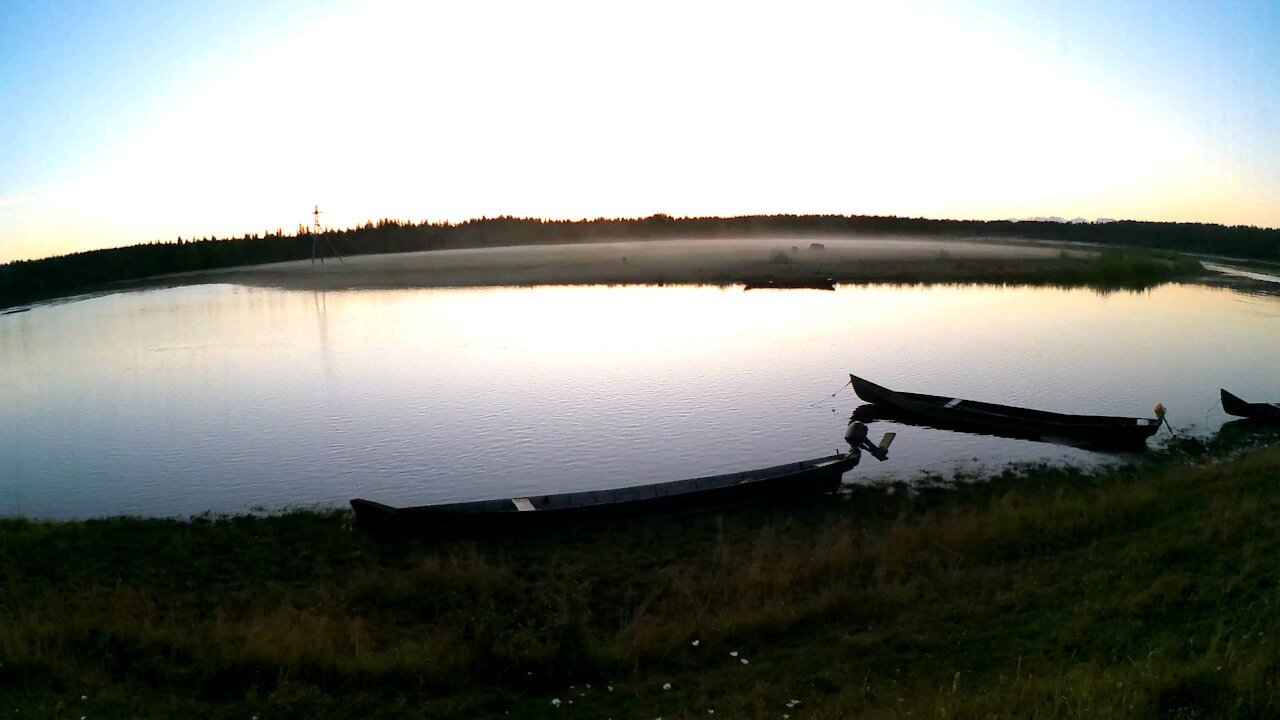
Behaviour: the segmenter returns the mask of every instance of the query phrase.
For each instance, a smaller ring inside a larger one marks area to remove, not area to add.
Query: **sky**
[[[1218,3],[1134,1],[1028,2],[589,2],[164,2],[0,0],[0,262],[161,240],[297,230],[318,204],[326,227],[347,227],[382,218],[441,221],[503,215],[562,218],[830,213],[989,219],[1047,216],[1280,225],[1280,1]]]

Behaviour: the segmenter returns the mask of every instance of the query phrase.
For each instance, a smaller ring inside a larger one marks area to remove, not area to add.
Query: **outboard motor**
[[[860,451],[865,450],[878,460],[883,461],[887,460],[889,447],[897,433],[889,432],[885,433],[879,446],[869,442],[867,426],[863,423],[855,420],[849,424],[845,434],[845,440],[850,446],[850,454],[856,457],[860,457]]]

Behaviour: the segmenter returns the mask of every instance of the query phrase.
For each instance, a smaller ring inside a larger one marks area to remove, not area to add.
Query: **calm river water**
[[[204,285],[109,295],[35,307],[0,320],[0,515],[63,518],[129,514],[165,516],[338,505],[357,495],[399,505],[628,485],[762,466],[830,453],[841,447],[845,420],[858,401],[847,388],[830,398],[852,372],[893,388],[1074,412],[1148,417],[1159,400],[1180,432],[1211,434],[1226,420],[1216,397],[1221,385],[1248,399],[1280,400],[1280,300],[1201,286],[1170,285],[1142,293],[966,286],[849,286],[835,291],[754,291],[709,287],[573,287],[315,292]],[[1010,461],[1095,462],[1106,456],[1054,445],[878,423],[872,436],[890,428],[900,433],[889,463],[868,458],[845,477],[852,482],[1001,467]]]

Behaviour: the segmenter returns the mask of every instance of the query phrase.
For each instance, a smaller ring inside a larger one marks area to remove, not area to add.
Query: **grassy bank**
[[[127,519],[65,523],[0,521],[0,712],[18,717],[635,717],[1274,717],[1280,676],[1280,445],[1235,453],[1193,442],[1140,464],[1093,473],[1042,467],[955,489],[874,488],[802,506],[647,521],[530,540],[383,547],[350,528],[344,513],[181,522]]]
[[[884,282],[910,284],[933,283],[969,283],[1092,288],[1102,290],[1142,290],[1172,281],[1200,279],[1208,274],[1199,262],[1189,257],[1157,251],[1107,249],[1095,254],[1062,252],[1050,259],[970,259],[953,257],[944,251],[937,258],[923,262],[899,261],[865,262],[853,267],[834,269],[833,278],[836,282],[851,283]]]

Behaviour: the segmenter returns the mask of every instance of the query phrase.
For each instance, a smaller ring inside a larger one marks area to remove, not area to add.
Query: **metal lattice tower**
[[[318,244],[322,233],[321,226],[319,222],[319,215],[323,212],[318,209],[318,204],[313,209],[314,225],[314,229],[312,235],[312,251],[311,264],[314,265],[317,255]],[[333,244],[331,239],[327,237],[325,239],[330,248],[341,264],[345,263]],[[321,264],[324,265],[324,257],[322,249],[319,255]]]

